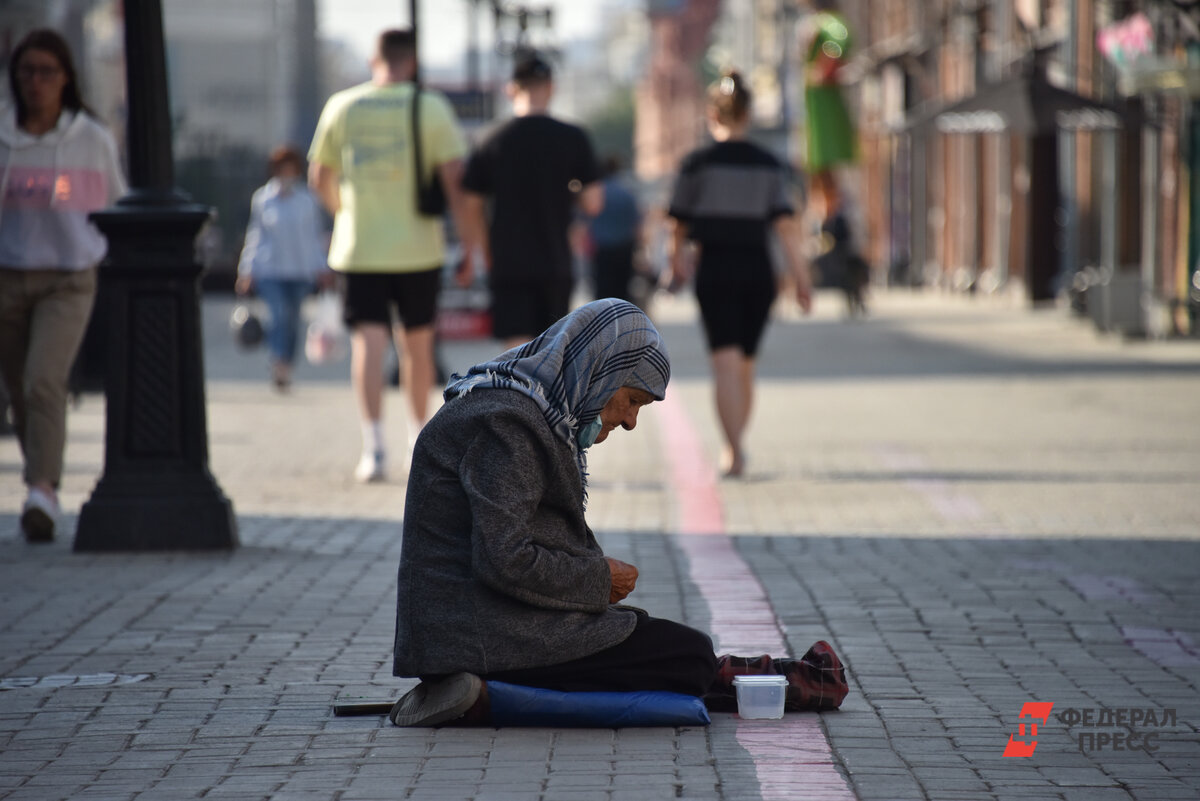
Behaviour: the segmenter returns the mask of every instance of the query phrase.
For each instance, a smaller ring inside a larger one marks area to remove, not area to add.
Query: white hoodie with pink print
[[[107,240],[88,219],[89,213],[108,207],[128,191],[112,136],[103,125],[85,112],[62,111],[56,127],[42,136],[34,136],[17,127],[15,107],[0,111],[0,268],[35,270],[40,269],[77,270],[95,266],[107,252]]]

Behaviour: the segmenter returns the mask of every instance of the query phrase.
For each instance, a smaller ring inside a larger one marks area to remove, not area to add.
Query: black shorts
[[[390,273],[344,272],[345,281],[343,319],[350,329],[361,323],[377,323],[391,326],[393,304],[404,328],[411,329],[432,325],[436,319],[438,297],[442,280],[441,266],[416,272]]]
[[[748,358],[756,355],[777,291],[776,281],[768,257],[762,253],[762,261],[754,258],[745,258],[736,264],[706,259],[703,253],[697,273],[695,291],[710,352],[726,347],[737,346]]]
[[[493,336],[501,340],[519,336],[536,337],[569,312],[573,281],[568,277],[551,277],[544,279],[522,282],[491,283],[491,308]]]

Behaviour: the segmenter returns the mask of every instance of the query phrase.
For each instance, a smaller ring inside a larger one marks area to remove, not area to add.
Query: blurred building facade
[[[1200,283],[1197,276],[1200,181],[1192,178],[1192,167],[1200,168],[1200,4],[1151,0],[843,0],[836,5],[847,21],[854,41],[842,82],[858,126],[860,161],[842,176],[861,246],[873,267],[874,282],[986,293],[1008,292],[1036,303],[1069,301],[1103,327],[1153,335],[1195,332]],[[638,92],[637,170],[643,181],[665,183],[682,155],[703,139],[703,86],[726,63],[744,72],[755,91],[755,135],[799,168],[803,166],[803,30],[816,4],[805,0],[646,0],[652,51]]]
[[[649,58],[636,92],[635,171],[640,180],[651,186],[661,186],[676,170],[680,161],[701,139],[704,129],[704,85],[703,64],[710,44],[712,28],[720,12],[720,0],[647,0],[647,16],[649,23]]]
[[[1188,169],[1196,133],[1197,49],[1200,18],[1186,6],[1158,0],[845,0],[843,7],[859,36],[862,72],[853,88],[862,145],[861,196],[869,223],[868,251],[879,279],[984,292],[1012,289],[1036,302],[1068,297],[1102,326],[1143,334],[1191,333],[1197,304],[1195,186]],[[1016,125],[1010,99],[1034,84],[1034,113],[1044,84],[1066,91],[1054,95],[1058,112],[1027,127]]]

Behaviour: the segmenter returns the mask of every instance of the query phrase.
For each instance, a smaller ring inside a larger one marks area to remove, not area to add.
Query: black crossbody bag
[[[417,207],[420,213],[425,216],[439,217],[445,214],[447,209],[447,201],[440,177],[435,167],[431,182],[426,183],[421,148],[421,133],[419,112],[421,87],[419,83],[415,85],[412,106],[412,129]]]

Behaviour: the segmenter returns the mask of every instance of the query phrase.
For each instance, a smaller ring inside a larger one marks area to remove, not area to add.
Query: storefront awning
[[[946,134],[1008,133],[1028,136],[1059,131],[1099,131],[1124,129],[1127,123],[1127,114],[1116,108],[1053,85],[1041,75],[1025,73],[984,87],[971,96],[914,120],[909,127],[915,129],[932,127]]]

